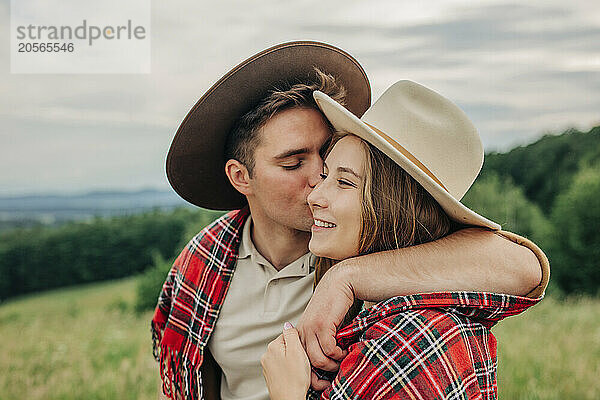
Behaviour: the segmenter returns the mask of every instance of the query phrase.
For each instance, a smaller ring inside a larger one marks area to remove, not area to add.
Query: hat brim
[[[300,83],[315,77],[314,67],[334,76],[346,89],[349,109],[360,117],[370,105],[371,91],[367,76],[360,64],[347,53],[331,45],[309,41],[301,41],[281,44],[260,52],[241,63],[225,75],[202,96],[189,112],[181,124],[172,142],[166,160],[166,175],[172,187],[183,199],[197,206],[218,210],[228,210],[242,208],[247,200],[231,186],[224,171],[225,159],[225,147],[228,134],[238,119],[253,108],[272,91],[285,84]]]
[[[313,95],[319,107],[336,130],[346,131],[355,135],[372,144],[393,160],[419,183],[436,200],[451,219],[462,224],[480,226],[495,230],[500,230],[501,226],[471,210],[453,197],[442,187],[398,150],[386,139],[334,100],[322,92],[315,91]]]

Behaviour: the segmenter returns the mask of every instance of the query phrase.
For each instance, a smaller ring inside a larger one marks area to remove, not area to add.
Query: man
[[[541,273],[535,246],[518,246],[501,235],[478,229],[463,229],[439,241],[407,249],[359,257],[341,262],[325,274],[311,299],[314,274],[307,246],[313,221],[305,199],[318,181],[322,166],[321,152],[331,133],[331,128],[314,103],[312,92],[318,89],[343,104],[358,117],[370,106],[370,88],[365,73],[355,59],[335,47],[316,42],[294,42],[273,47],[245,61],[222,78],[197,103],[180,126],[167,157],[167,172],[171,185],[185,199],[199,206],[216,209],[236,209],[215,222],[193,238],[177,259],[165,282],[152,323],[156,356],[159,361],[164,393],[172,397],[242,399],[268,398],[267,390],[262,377],[260,358],[268,343],[279,335],[284,321],[296,322],[313,367],[335,372],[344,354],[335,342],[335,332],[354,299],[377,301],[397,295],[445,290],[482,290],[540,297],[547,283],[547,273]],[[323,389],[324,382],[313,376],[313,388]]]

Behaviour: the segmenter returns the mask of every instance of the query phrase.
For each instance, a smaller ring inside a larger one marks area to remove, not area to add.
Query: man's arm
[[[395,296],[427,292],[467,290],[472,291],[482,291],[525,296],[529,294],[542,280],[541,262],[531,249],[510,240],[501,234],[478,228],[467,228],[436,241],[393,251],[371,254],[346,260],[335,266],[339,276],[351,286],[356,298],[376,302]]]
[[[355,298],[375,302],[399,295],[443,291],[483,291],[526,296],[530,294],[539,296],[547,283],[548,273],[541,270],[548,269],[546,257],[534,244],[514,234],[497,233],[479,228],[466,228],[436,241],[397,250],[372,254],[345,260],[337,264],[323,276],[298,325],[300,336],[313,366],[330,371],[336,370],[343,355],[341,349],[336,345],[335,336],[338,327]],[[323,389],[313,374],[312,386],[316,389]]]

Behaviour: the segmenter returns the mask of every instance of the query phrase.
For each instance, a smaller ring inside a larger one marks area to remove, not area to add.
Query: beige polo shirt
[[[236,268],[212,335],[207,345],[209,350],[223,371],[221,383],[221,396],[222,400],[233,399],[268,399],[268,393],[260,364],[260,358],[265,351],[267,344],[282,333],[283,325],[286,321],[297,323],[308,303],[312,294],[314,276],[313,257],[308,253],[278,271],[257,251],[251,239],[251,228],[252,220],[250,216],[244,224]]]

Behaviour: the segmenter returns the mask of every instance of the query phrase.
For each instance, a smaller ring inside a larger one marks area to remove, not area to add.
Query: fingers
[[[331,384],[331,382],[324,380],[318,378],[314,371],[311,371],[311,386],[314,390],[318,391],[322,391],[328,388]]]
[[[330,334],[327,332],[322,331],[317,333],[317,339],[322,350],[325,356],[337,361],[341,361],[345,356],[344,352],[341,348],[337,346],[335,336],[335,332],[334,334]]]
[[[305,352],[301,345],[297,330],[290,325],[286,324],[284,331],[274,340],[267,346],[267,350],[261,358],[261,363],[263,375],[270,395],[272,399],[301,398],[305,397],[310,384],[310,364]]]
[[[291,323],[287,322],[284,325],[283,333],[283,337],[286,344],[289,342],[290,343],[296,343],[300,344],[300,341],[299,334],[298,330],[293,327]]]
[[[321,348],[318,339],[314,334],[306,338],[306,352],[311,363],[315,367],[327,371],[337,371],[339,368],[339,362],[335,361],[328,357],[324,354]]]
[[[284,325],[283,333],[281,336],[284,343],[284,350],[285,354],[290,354],[302,357],[308,363],[309,361],[304,348],[300,340],[299,334],[298,330],[293,327],[291,323],[287,322]]]
[[[305,353],[304,349],[301,344],[298,332],[295,328],[291,328],[287,329],[284,329],[282,336],[281,334],[284,344],[284,350],[286,354],[291,352],[296,353],[300,353],[304,354]]]
[[[271,354],[280,354],[278,353],[285,354],[286,352],[286,346],[283,334],[282,334],[268,344],[267,347],[266,355]]]

